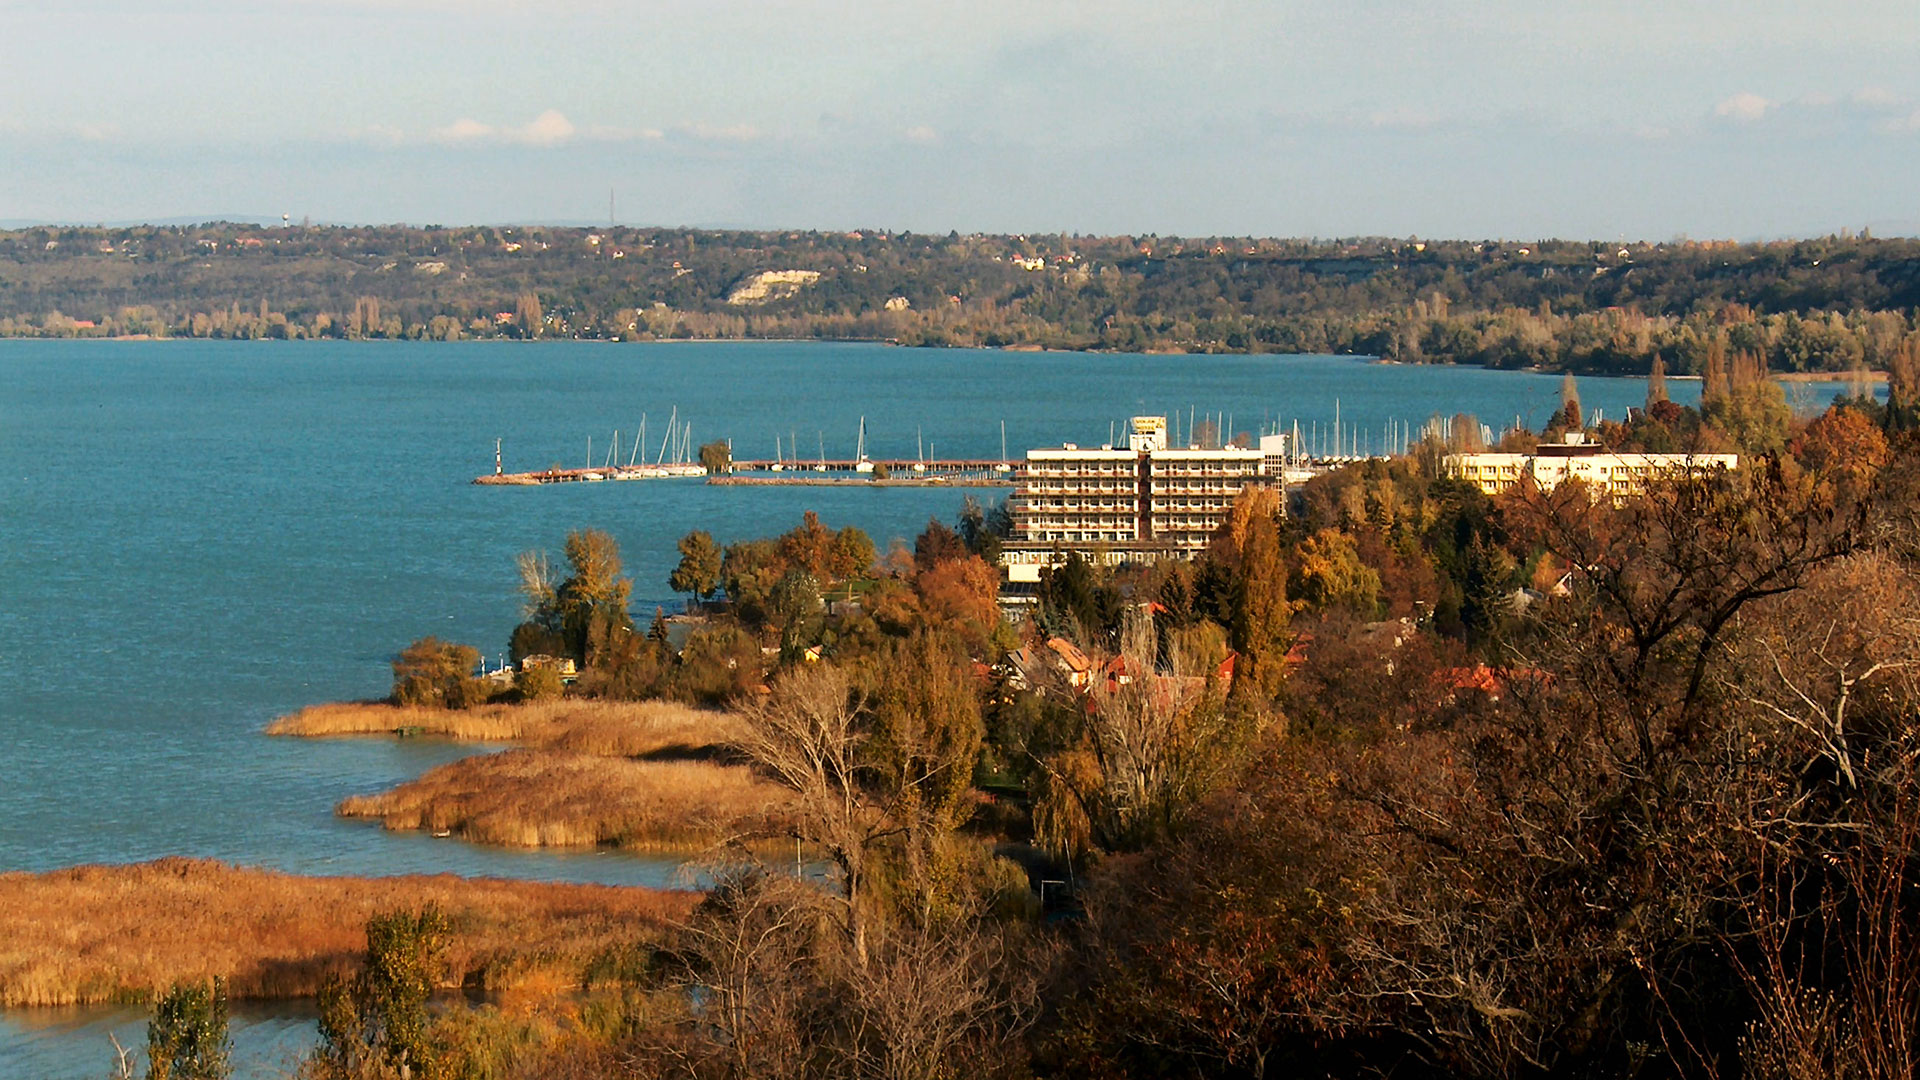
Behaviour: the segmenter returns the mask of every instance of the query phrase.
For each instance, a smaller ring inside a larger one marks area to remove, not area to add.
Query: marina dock
[[[547,484],[706,477],[711,484],[756,486],[870,484],[876,486],[1005,486],[1013,484],[1013,470],[1008,463],[996,460],[966,459],[876,461],[864,459],[826,459],[809,463],[789,461],[755,460],[733,462],[728,472],[709,477],[702,465],[688,463],[590,468],[558,468],[529,472],[487,474],[474,478],[473,484],[492,486],[530,486]]]

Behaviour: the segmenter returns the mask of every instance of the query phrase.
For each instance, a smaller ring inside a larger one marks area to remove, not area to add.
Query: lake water
[[[517,616],[513,556],[532,547],[556,550],[570,528],[603,527],[621,542],[642,622],[655,605],[677,603],[665,584],[682,533],[705,527],[723,541],[782,532],[812,508],[829,524],[862,526],[880,543],[913,536],[931,515],[953,519],[962,490],[709,487],[694,479],[496,489],[467,483],[490,468],[499,437],[509,470],[584,463],[589,436],[599,460],[617,428],[628,447],[644,411],[654,441],[673,406],[692,424],[693,443],[731,437],[739,457],[768,457],[793,435],[806,455],[851,456],[863,416],[872,457],[913,457],[922,438],[938,456],[994,457],[1035,445],[1106,442],[1112,425],[1135,413],[1229,413],[1235,430],[1341,420],[1378,438],[1384,424],[1459,412],[1539,426],[1558,405],[1559,377],[1475,369],[1377,365],[1347,358],[1043,354],[810,343],[667,344],[0,342],[0,872],[192,854],[304,873],[369,874],[432,872],[657,885],[675,881],[672,861],[619,854],[516,853],[336,820],[330,809],[342,796],[385,788],[475,748],[427,740],[274,740],[259,734],[271,718],[312,702],[384,695],[393,651],[428,632],[499,653]],[[0,1076],[100,1076],[110,1012],[0,1015]],[[254,1070],[277,1063],[288,1023],[270,1010],[243,1017]],[[1617,417],[1645,395],[1640,381],[1588,379],[1579,384],[1585,406]],[[1698,383],[1673,382],[1676,401],[1697,394]],[[1823,387],[1796,392],[1809,403],[1832,395]]]

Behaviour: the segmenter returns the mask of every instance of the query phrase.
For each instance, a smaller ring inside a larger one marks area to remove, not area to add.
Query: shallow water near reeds
[[[113,1043],[134,1052],[135,1076],[145,1076],[146,1009],[128,1006],[44,1008],[9,1011],[0,1024],[0,1074],[10,1078],[82,1078],[96,1080],[113,1075],[118,1056]],[[231,1005],[229,1022],[234,1080],[270,1080],[290,1076],[316,1040],[316,1010],[310,1002],[238,1002]]]
[[[1558,405],[1559,377],[1477,369],[1379,365],[1349,358],[1041,354],[814,343],[663,344],[0,342],[0,872],[191,854],[303,873],[374,874],[433,872],[650,885],[674,883],[677,860],[635,855],[494,850],[336,819],[330,809],[344,795],[381,790],[476,748],[434,740],[264,738],[266,722],[307,703],[383,695],[394,650],[429,632],[499,653],[516,618],[513,557],[587,525],[611,531],[622,544],[640,618],[679,601],[665,585],[682,533],[705,527],[723,542],[785,530],[813,508],[831,525],[860,525],[881,545],[914,535],[931,515],[952,521],[966,492],[997,499],[1004,489],[717,487],[682,479],[504,489],[472,486],[501,438],[509,471],[553,465],[602,464],[616,428],[626,457],[644,411],[654,456],[670,409],[692,423],[692,443],[731,437],[738,457],[768,457],[797,441],[803,456],[851,457],[863,416],[871,456],[1000,458],[1003,421],[1008,451],[1064,441],[1099,445],[1132,413],[1222,413],[1236,429],[1341,423],[1379,446],[1387,423],[1470,411],[1496,427],[1517,418],[1537,428]],[[0,1076],[98,1077],[111,1010],[52,1023],[0,1014]],[[1618,417],[1645,395],[1640,381],[1581,379],[1584,406]],[[247,1061],[280,1043],[282,1026],[238,1025]],[[1822,404],[1838,388],[1812,384],[1789,391],[1803,406]],[[1677,401],[1697,395],[1698,383],[1673,382]]]

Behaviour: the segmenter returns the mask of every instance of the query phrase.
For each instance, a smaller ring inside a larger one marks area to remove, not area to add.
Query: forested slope
[[[622,228],[266,227],[218,222],[194,227],[34,228],[0,233],[0,336],[408,337],[553,337],[607,339],[799,337],[885,340],[914,345],[1029,346],[1072,349],[1364,353],[1398,360],[1641,372],[1660,354],[1674,373],[1700,372],[1709,342],[1762,355],[1773,372],[1885,367],[1920,306],[1920,241],[1842,237],[1762,244],[1468,243],[1373,238],[1329,241],[1238,238],[928,235],[888,232],[737,232]]]

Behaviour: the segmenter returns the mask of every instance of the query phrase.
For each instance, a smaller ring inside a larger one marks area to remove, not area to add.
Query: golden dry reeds
[[[697,898],[693,893],[637,888],[461,878],[449,875],[378,878],[306,877],[234,866],[210,860],[170,858],[134,865],[76,867],[42,874],[0,873],[0,1007],[87,1004],[140,999],[177,981],[223,976],[235,998],[281,998],[313,995],[328,974],[352,969],[365,951],[364,923],[376,913],[434,904],[447,913],[453,928],[442,979],[448,984],[501,989],[575,984],[595,957],[659,938],[666,923],[684,918]]]
[[[741,736],[738,716],[664,701],[626,702],[562,700],[457,710],[360,703],[313,706],[274,722],[269,734],[312,736],[416,731],[468,740],[517,742],[523,748],[454,761],[385,793],[347,798],[335,808],[342,816],[381,819],[388,829],[418,829],[452,833],[470,841],[521,847],[617,847],[635,850],[689,851],[779,824],[787,804],[787,790],[730,761],[726,747]]]
[[[388,829],[421,829],[451,833],[476,842],[527,847],[618,847],[636,850],[696,850],[732,836],[763,832],[778,825],[790,803],[787,789],[761,777],[744,765],[698,760],[644,760],[532,749],[518,749],[466,758],[439,767],[386,793],[345,799],[336,809],[343,816],[381,819]]]
[[[266,728],[269,735],[314,737],[349,735],[386,735],[409,732],[473,741],[509,741],[531,746],[551,746],[583,753],[633,757],[681,749],[695,749],[726,743],[737,731],[737,719],[728,714],[665,701],[616,702],[582,699],[564,699],[520,704],[493,704],[462,710],[396,705],[384,702],[355,702],[314,705],[275,720]]]

